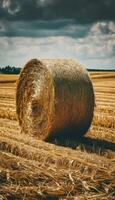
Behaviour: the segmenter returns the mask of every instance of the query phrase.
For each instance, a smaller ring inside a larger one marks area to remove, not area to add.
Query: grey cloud
[[[106,35],[108,34],[103,35],[101,34],[95,33],[95,35],[89,34],[88,36],[80,38],[72,38],[68,36],[57,36],[41,38],[31,37],[32,38],[26,37],[0,37],[0,46],[2,46],[2,51],[0,51],[0,56],[1,64],[4,63],[5,65],[9,64],[13,65],[20,66],[24,65],[29,59],[34,58],[72,58],[77,59],[86,66],[89,67],[103,67],[114,68],[115,58],[114,54],[115,52],[115,35]],[[13,60],[11,59],[13,56]]]
[[[49,21],[38,20],[34,21],[30,21],[28,24],[27,21],[2,21],[0,23],[0,36],[15,37],[24,37],[22,36],[29,37],[43,37],[62,36],[68,36],[74,38],[81,38],[86,37],[89,35],[101,35],[102,37],[105,35],[114,35],[115,37],[115,22],[113,21],[105,21],[97,22],[90,24],[75,24],[77,23],[73,20],[52,20],[50,24],[49,25]]]
[[[97,33],[95,34],[115,34],[115,22],[111,21],[106,22],[108,21],[103,21],[101,22],[94,23],[94,24],[91,28],[91,33],[93,34]]]
[[[7,14],[14,15],[20,11],[20,5],[18,1],[12,0],[3,0],[2,3],[2,4],[1,8],[5,10],[7,12],[9,13]]]
[[[69,58],[77,58],[84,64],[88,67],[91,66],[105,66],[114,67],[115,59],[115,10],[114,12],[115,4],[115,0],[0,0],[0,46],[3,46],[0,50],[0,58],[1,64],[5,65],[9,64],[18,66],[22,66],[25,62],[31,58],[35,57],[48,58],[60,58],[64,57]]]
[[[61,36],[68,36],[76,38],[77,37],[84,37],[87,35],[90,28],[90,25],[86,25],[74,24],[76,23],[72,20],[52,20],[50,26],[48,21],[32,21],[28,23],[23,21],[12,22],[6,21],[0,23],[0,36],[16,37],[17,36],[36,37]]]
[[[113,12],[114,8],[115,2],[114,0],[99,0],[95,1],[95,0],[90,1],[88,0],[51,0],[0,0],[0,36],[17,37],[17,36],[36,37],[61,36],[59,35],[65,36],[69,36],[74,38],[85,37],[89,34],[91,28],[91,33],[94,34],[98,31],[98,34],[109,34],[109,33],[113,34],[115,29],[114,21],[115,17],[115,12]],[[107,23],[111,20],[111,24]],[[94,26],[91,25],[94,24]]]
[[[73,19],[77,21],[77,23],[88,23],[101,20],[115,20],[115,14],[114,10],[115,6],[115,1],[113,0],[90,0],[92,1],[86,0],[46,0],[0,0],[0,5],[1,3],[0,10],[0,15],[1,19],[14,20],[42,20],[63,19]]]

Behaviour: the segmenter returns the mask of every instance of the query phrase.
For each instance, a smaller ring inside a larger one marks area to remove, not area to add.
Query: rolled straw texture
[[[18,82],[17,86],[16,101],[16,108],[19,121],[22,131],[28,134],[33,135],[37,138],[43,140],[48,139],[49,135],[66,130],[64,133],[66,138],[67,133],[69,129],[69,133],[73,138],[79,135],[84,135],[90,127],[92,121],[94,108],[94,95],[92,83],[88,74],[87,70],[76,61],[72,60],[61,59],[53,60],[42,60],[32,59],[25,65],[21,72]]]

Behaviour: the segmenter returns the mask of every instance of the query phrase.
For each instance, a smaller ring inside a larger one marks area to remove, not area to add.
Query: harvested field
[[[115,73],[103,72],[91,72],[91,76],[93,83],[96,100],[96,104],[93,122],[91,128],[83,138],[76,138],[76,141],[62,141],[62,138],[57,137],[57,139],[49,141],[54,144],[52,144],[38,140],[32,137],[20,132],[20,128],[17,120],[15,103],[16,83],[18,79],[18,75],[0,75],[0,200],[22,199],[31,200],[40,199],[69,200],[114,200],[115,196]]]

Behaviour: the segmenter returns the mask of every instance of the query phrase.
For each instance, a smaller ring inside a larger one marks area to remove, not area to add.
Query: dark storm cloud
[[[12,37],[16,36],[37,37],[58,36],[58,35],[74,37],[83,37],[87,36],[91,26],[93,23],[101,21],[110,21],[108,20],[114,21],[115,17],[114,6],[115,8],[115,0],[0,0],[0,36],[5,36]],[[109,33],[108,27],[102,26],[100,28],[103,34]]]
[[[65,36],[69,36],[74,38],[78,37],[82,37],[80,38],[87,36],[89,32],[90,25],[85,25],[83,26],[79,24],[77,26],[73,20],[52,20],[50,24],[49,25],[49,21],[43,21],[37,20],[39,21],[30,21],[28,24],[27,21],[8,21],[0,22],[0,36],[14,37],[18,36],[18,37],[22,36],[31,37],[43,37],[60,36],[58,35]]]
[[[0,48],[0,64],[5,65],[11,64],[18,66],[24,64],[26,60],[34,57],[49,58],[76,58],[80,60],[84,65],[89,66],[102,66],[104,67],[109,66],[114,67],[115,59],[115,11],[114,13],[115,5],[115,0],[0,0],[0,46],[3,48]]]
[[[40,20],[61,19],[73,19],[77,21],[79,23],[87,23],[102,20],[115,20],[115,11],[114,13],[115,5],[115,0],[62,0],[13,0],[0,0],[0,19],[15,20]]]

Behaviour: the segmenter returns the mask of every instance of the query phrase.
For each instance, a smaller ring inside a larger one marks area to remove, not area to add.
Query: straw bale
[[[60,133],[64,132],[64,137],[67,138],[71,137],[74,138],[79,135],[80,136],[84,135],[90,127],[92,121],[94,108],[94,95],[92,83],[86,69],[76,61],[72,60],[61,59],[53,60],[41,60],[33,59],[28,62],[24,67],[21,72],[17,86],[16,101],[16,106],[19,123],[21,127],[22,131],[30,135],[34,135],[36,138],[40,139],[45,140],[51,135],[55,136],[56,133]]]

